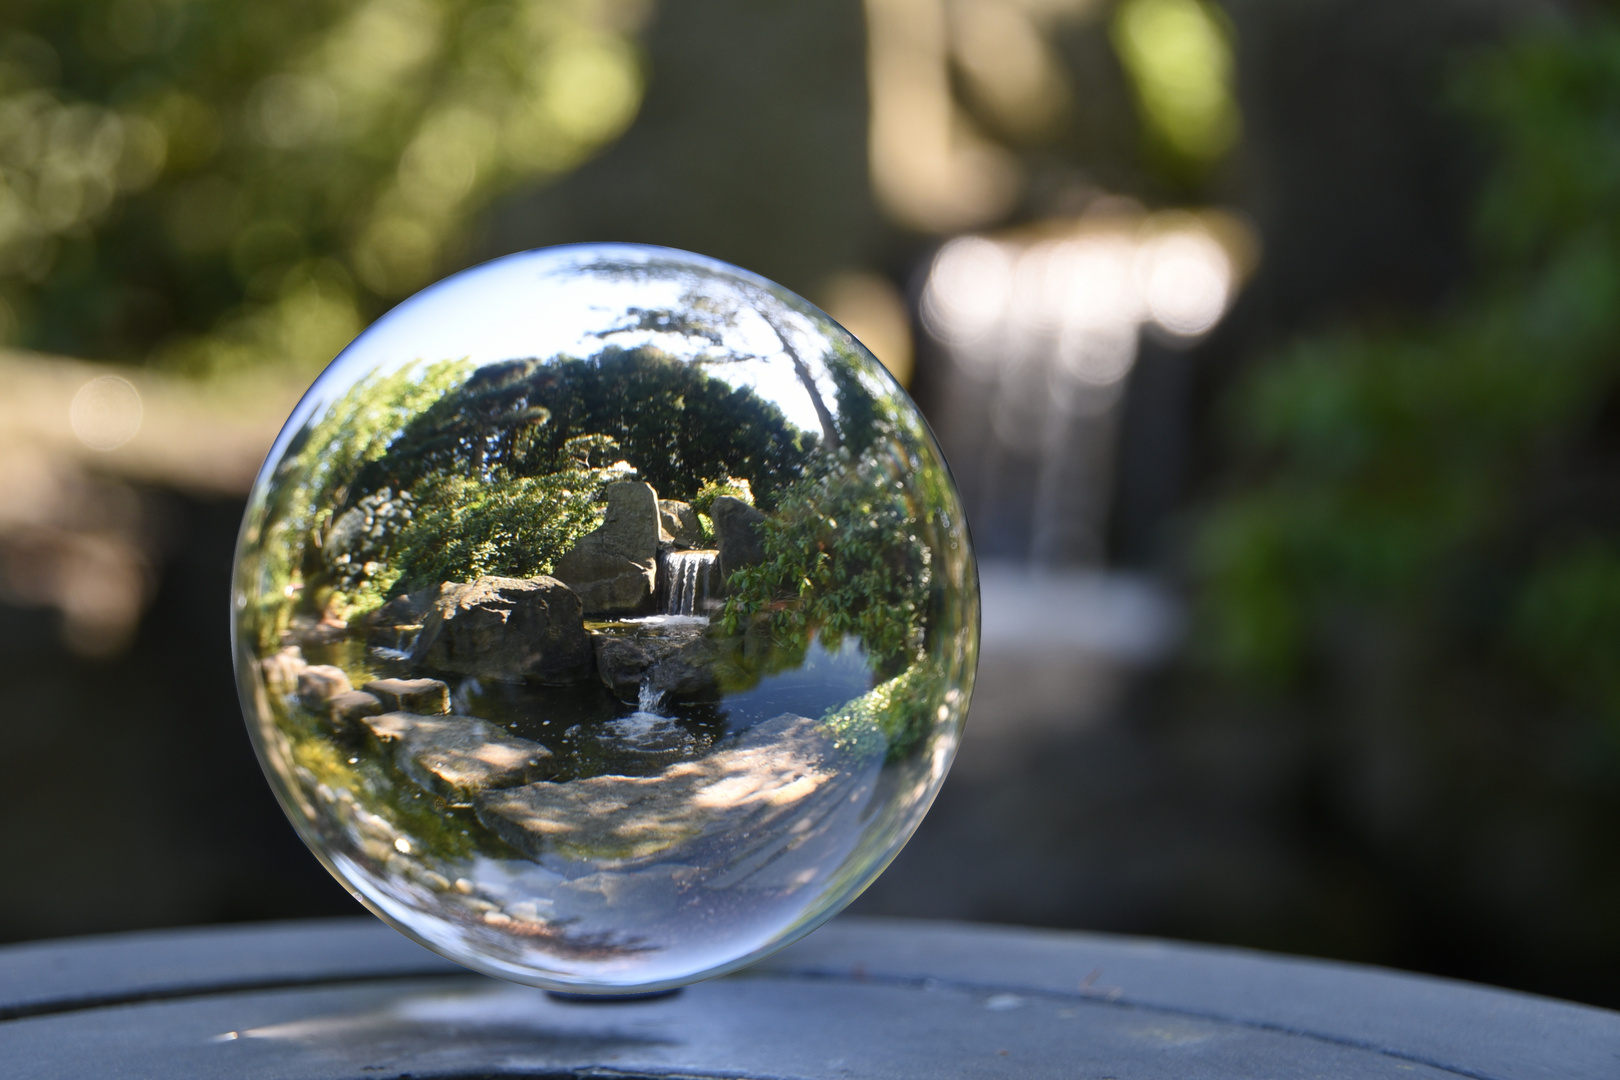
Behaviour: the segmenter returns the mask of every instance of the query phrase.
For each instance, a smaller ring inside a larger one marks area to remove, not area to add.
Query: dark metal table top
[[[1244,951],[1087,934],[887,920],[842,919],[744,973],[688,988],[674,997],[628,1003],[573,1003],[466,972],[368,918],[80,939],[0,948],[0,1075],[10,1078],[103,1077],[383,1078],[398,1077],[833,1077],[1362,1078],[1513,1080],[1620,1079],[1620,1013],[1448,981]]]

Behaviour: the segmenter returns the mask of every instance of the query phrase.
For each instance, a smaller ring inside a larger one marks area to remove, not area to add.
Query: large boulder
[[[526,681],[561,686],[592,678],[595,664],[590,635],[584,628],[581,600],[568,586],[552,577],[523,578],[482,577],[470,584],[444,583],[412,650],[411,661],[430,669],[504,682]]]
[[[654,692],[675,701],[692,702],[718,702],[722,696],[723,673],[737,646],[734,641],[702,635],[676,650],[656,659],[645,676]]]
[[[555,563],[554,575],[577,593],[588,616],[632,615],[650,611],[656,583],[656,558],[661,535],[660,512],[656,491],[648,484],[637,481],[620,481],[607,485],[604,492],[607,505],[602,525],[584,536]]]
[[[598,674],[605,687],[623,702],[634,702],[638,700],[641,685],[648,671],[659,658],[647,647],[647,643],[632,638],[596,634],[594,643]]]
[[[761,526],[766,516],[749,504],[730,496],[715,498],[710,510],[716,537],[718,572],[722,583],[729,581],[731,574],[740,568],[762,562],[765,556]]]
[[[661,527],[668,541],[678,548],[701,548],[703,541],[702,528],[697,513],[688,503],[676,500],[658,500]]]
[[[597,634],[594,638],[598,673],[605,687],[623,702],[638,703],[642,685],[653,669],[676,653],[691,640],[690,636],[670,635],[666,636]]]
[[[763,672],[780,668],[781,648],[772,630],[772,619],[768,613],[757,613],[741,633],[723,634],[715,626],[685,641],[678,649],[655,659],[645,676],[651,690],[662,697],[679,702],[716,702],[726,695],[756,686]]]

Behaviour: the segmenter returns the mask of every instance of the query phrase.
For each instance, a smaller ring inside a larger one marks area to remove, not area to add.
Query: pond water
[[[451,721],[469,717],[546,748],[542,788],[555,792],[597,784],[577,813],[553,800],[536,811],[551,816],[553,837],[573,833],[572,840],[537,849],[492,816],[487,796],[460,797],[424,786],[420,769],[407,760],[408,738],[394,754],[361,729],[335,733],[330,718],[286,693],[270,709],[290,755],[320,769],[312,817],[335,868],[359,883],[368,901],[443,947],[503,956],[513,965],[532,964],[537,949],[555,971],[575,965],[599,981],[621,968],[643,982],[649,973],[711,962],[717,950],[778,932],[800,889],[844,861],[872,826],[884,824],[881,811],[905,771],[884,770],[881,758],[842,761],[811,721],[872,689],[870,664],[853,639],[832,650],[814,639],[798,666],[763,675],[754,685],[710,703],[667,703],[645,686],[637,703],[622,702],[599,683],[554,687],[449,678]],[[306,647],[307,662],[342,667],[353,685],[422,674],[393,650],[345,639]],[[708,627],[703,617],[656,617],[591,624],[593,633],[690,641]],[[773,800],[798,816],[801,842],[784,851],[772,835]],[[437,891],[467,903],[462,917],[423,919],[423,891]],[[747,791],[759,788],[770,796],[751,805]],[[695,903],[707,912],[695,926],[689,913]],[[693,813],[709,803],[721,813]]]
[[[449,677],[452,712],[493,722],[515,735],[545,745],[557,759],[551,779],[563,781],[613,773],[631,776],[651,775],[682,757],[698,757],[717,742],[785,713],[815,718],[872,689],[875,680],[859,643],[849,637],[831,651],[816,637],[798,666],[761,676],[756,685],[724,696],[719,702],[667,702],[644,694],[635,704],[620,701],[599,682],[553,687]],[[403,652],[350,640],[305,648],[309,662],[342,667],[355,687],[373,679],[414,678],[422,674]],[[708,627],[709,619],[699,616],[651,616],[588,624],[595,633],[688,641]]]

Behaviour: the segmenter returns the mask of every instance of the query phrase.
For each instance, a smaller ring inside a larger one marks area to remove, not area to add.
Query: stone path
[[[816,721],[786,713],[747,730],[735,742],[700,759],[675,764],[650,777],[601,776],[562,784],[542,782],[487,793],[475,799],[480,820],[510,843],[537,860],[548,854],[623,865],[657,857],[715,871],[734,866],[762,844],[775,852],[799,847],[825,816],[863,781],[863,773],[840,768],[840,755]],[[794,823],[777,828],[790,816]]]

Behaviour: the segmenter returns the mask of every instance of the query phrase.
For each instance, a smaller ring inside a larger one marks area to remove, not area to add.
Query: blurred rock
[[[297,690],[299,674],[308,666],[297,646],[287,646],[271,656],[260,661],[260,667],[265,679],[266,686],[271,692],[284,695],[293,693]]]
[[[284,643],[300,646],[318,646],[335,644],[348,638],[348,628],[346,623],[306,613],[292,615],[283,637]]]
[[[353,690],[349,680],[343,669],[330,665],[309,665],[299,670],[297,676],[297,695],[302,704],[312,709],[322,709],[336,696]]]
[[[396,596],[364,617],[363,622],[368,628],[387,629],[421,625],[433,607],[436,596],[434,590],[420,590],[413,593]]]
[[[342,736],[353,732],[357,720],[382,713],[386,710],[379,698],[368,692],[352,690],[334,695],[327,703],[329,726]]]

